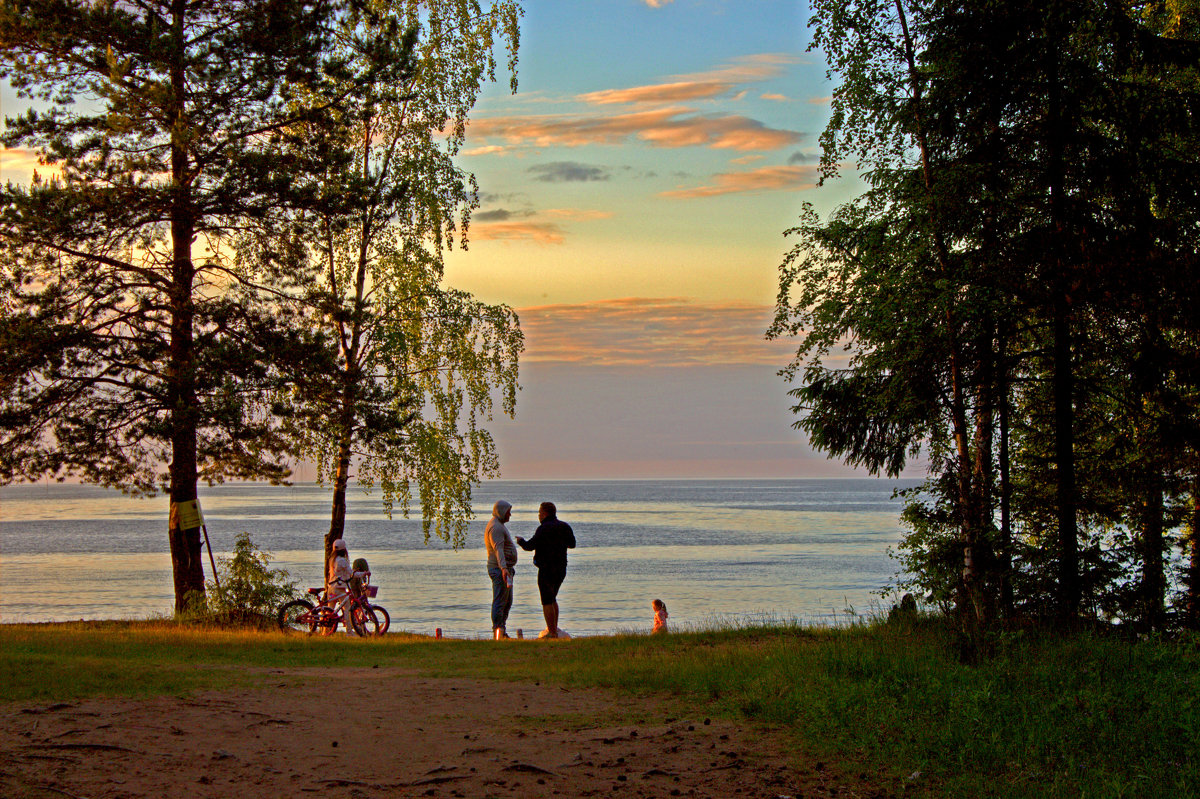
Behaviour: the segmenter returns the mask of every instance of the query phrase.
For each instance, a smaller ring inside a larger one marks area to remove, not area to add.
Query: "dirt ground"
[[[154,797],[171,799],[313,797],[588,797],[887,797],[866,775],[836,778],[823,763],[795,761],[781,736],[720,720],[681,716],[664,704],[645,703],[602,691],[460,679],[430,679],[391,669],[294,670],[269,672],[271,687],[202,693],[184,700],[162,697],[87,700],[68,704],[6,706],[0,732],[0,797]],[[842,763],[842,774],[856,773]]]

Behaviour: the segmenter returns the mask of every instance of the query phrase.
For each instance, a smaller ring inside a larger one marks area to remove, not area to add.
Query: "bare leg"
[[[559,607],[557,602],[547,605],[543,605],[543,613],[546,621],[548,633],[548,637],[556,638],[558,629]]]

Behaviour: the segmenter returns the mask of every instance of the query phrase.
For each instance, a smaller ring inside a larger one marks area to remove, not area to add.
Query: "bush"
[[[280,605],[298,596],[300,591],[288,572],[282,569],[270,569],[270,554],[259,550],[251,541],[248,533],[243,532],[237,537],[232,558],[220,558],[217,567],[219,585],[215,582],[207,583],[209,620],[246,626],[273,625],[276,611]]]

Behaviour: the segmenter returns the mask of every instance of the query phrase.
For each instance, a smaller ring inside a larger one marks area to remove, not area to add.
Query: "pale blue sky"
[[[676,0],[653,7],[644,0],[525,1],[517,96],[494,86],[476,109],[461,162],[479,177],[483,202],[471,229],[470,249],[452,255],[446,280],[490,302],[504,302],[520,310],[528,341],[516,420],[494,424],[505,477],[753,477],[840,476],[854,473],[812,452],[792,424],[787,385],[775,373],[787,363],[795,344],[763,342],[778,288],[776,269],[790,245],[783,236],[806,200],[825,210],[848,198],[853,181],[814,189],[819,134],[827,120],[829,88],[821,55],[808,52],[807,4],[774,0]]]
[[[469,250],[450,255],[446,283],[519,310],[527,339],[516,420],[496,419],[494,430],[505,478],[842,476],[854,473],[812,451],[793,429],[786,385],[775,373],[788,362],[794,342],[763,342],[778,287],[776,270],[790,244],[783,236],[806,200],[827,211],[858,189],[853,179],[814,188],[819,135],[828,115],[830,89],[820,53],[808,53],[807,3],[793,0],[523,0],[517,95],[509,95],[506,75],[486,91],[474,113],[460,162],[480,179],[481,205],[471,226]],[[28,154],[4,152],[3,178],[26,179],[32,164]],[[17,111],[6,86],[2,112]]]

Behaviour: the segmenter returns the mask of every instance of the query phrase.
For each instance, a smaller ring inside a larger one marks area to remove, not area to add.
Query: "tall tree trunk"
[[[1009,416],[1010,412],[1010,392],[1007,349],[1008,343],[1008,334],[1005,328],[1000,335],[1000,347],[998,377],[999,459],[1000,550],[999,554],[1001,611],[1005,619],[1012,620],[1014,613],[1014,594],[1012,581],[1013,563],[1013,543],[1011,527],[1010,488]]]
[[[358,423],[359,411],[357,404],[359,381],[365,378],[362,360],[364,356],[363,333],[367,316],[371,311],[367,294],[367,276],[370,259],[370,244],[374,230],[370,209],[364,208],[359,223],[359,238],[353,299],[348,331],[344,324],[339,324],[339,340],[343,364],[341,397],[341,413],[338,422],[339,445],[334,479],[330,528],[325,540],[325,561],[327,575],[332,542],[345,536],[346,496],[355,430]],[[372,126],[369,117],[364,123],[362,142],[362,176],[367,183],[370,179]],[[334,266],[334,242],[330,238],[328,255],[330,262],[330,289],[337,295],[338,280]]]
[[[970,484],[970,509],[972,516],[968,523],[974,534],[975,560],[976,573],[973,599],[977,616],[982,625],[990,625],[995,615],[996,598],[992,580],[996,565],[989,534],[993,527],[992,490],[994,471],[995,400],[996,362],[994,324],[990,315],[981,324],[984,332],[978,338],[977,353],[978,365],[975,414],[974,453]]]
[[[171,219],[172,270],[169,292],[171,331],[166,377],[171,433],[169,541],[172,561],[176,612],[186,611],[191,604],[204,598],[204,579],[199,525],[189,521],[189,515],[181,512],[181,505],[197,500],[198,467],[197,462],[197,403],[195,376],[193,331],[194,317],[193,292],[194,270],[191,252],[195,223],[191,199],[186,139],[188,122],[186,113],[183,28],[186,9],[186,0],[175,0],[173,7],[174,64],[171,75],[174,98],[173,138],[171,147],[174,200]]]
[[[1142,580],[1141,586],[1143,618],[1143,623],[1149,631],[1162,630],[1165,618],[1165,593],[1166,589],[1164,563],[1164,493],[1161,478],[1156,472],[1149,475],[1142,508],[1141,531]]]
[[[1200,473],[1193,477],[1191,492],[1192,504],[1189,525],[1189,534],[1186,540],[1190,550],[1190,555],[1187,576],[1187,588],[1186,617],[1188,626],[1193,630],[1200,629]]]
[[[1059,622],[1065,626],[1073,626],[1078,618],[1081,595],[1080,589],[1074,447],[1074,381],[1072,351],[1070,279],[1067,273],[1066,247],[1068,231],[1063,204],[1065,197],[1065,142],[1061,87],[1061,67],[1058,50],[1060,39],[1057,31],[1068,21],[1061,18],[1065,10],[1057,6],[1049,9],[1049,35],[1045,42],[1047,96],[1047,186],[1053,238],[1049,260],[1052,272],[1048,281],[1052,294],[1049,302],[1053,340],[1052,351],[1057,520],[1059,531],[1058,607]]]
[[[975,551],[980,533],[975,522],[978,515],[971,481],[972,458],[970,447],[970,430],[967,421],[962,356],[959,345],[958,324],[951,302],[947,302],[943,314],[950,360],[951,386],[950,412],[953,438],[955,443],[957,502],[963,549],[963,590],[958,605],[959,612],[973,630],[980,621],[979,612],[981,605],[974,600],[979,581]],[[916,64],[915,52],[903,0],[894,0],[894,5],[902,32],[915,122],[915,136],[921,160],[923,182],[934,248],[939,268],[947,282],[951,282],[952,269],[936,192],[930,152],[922,108],[923,98],[922,79]]]
[[[325,541],[326,565],[331,554],[333,541],[344,537],[346,512],[347,512],[346,497],[352,453],[352,445],[355,420],[354,409],[356,401],[356,392],[354,382],[347,378],[342,391],[342,413],[338,422],[339,438],[339,446],[333,482],[332,502],[330,528]]]
[[[1068,627],[1076,623],[1081,599],[1079,568],[1074,451],[1073,373],[1072,369],[1070,327],[1065,296],[1055,302],[1053,354],[1054,426],[1057,503],[1057,518],[1059,530],[1059,621]]]

